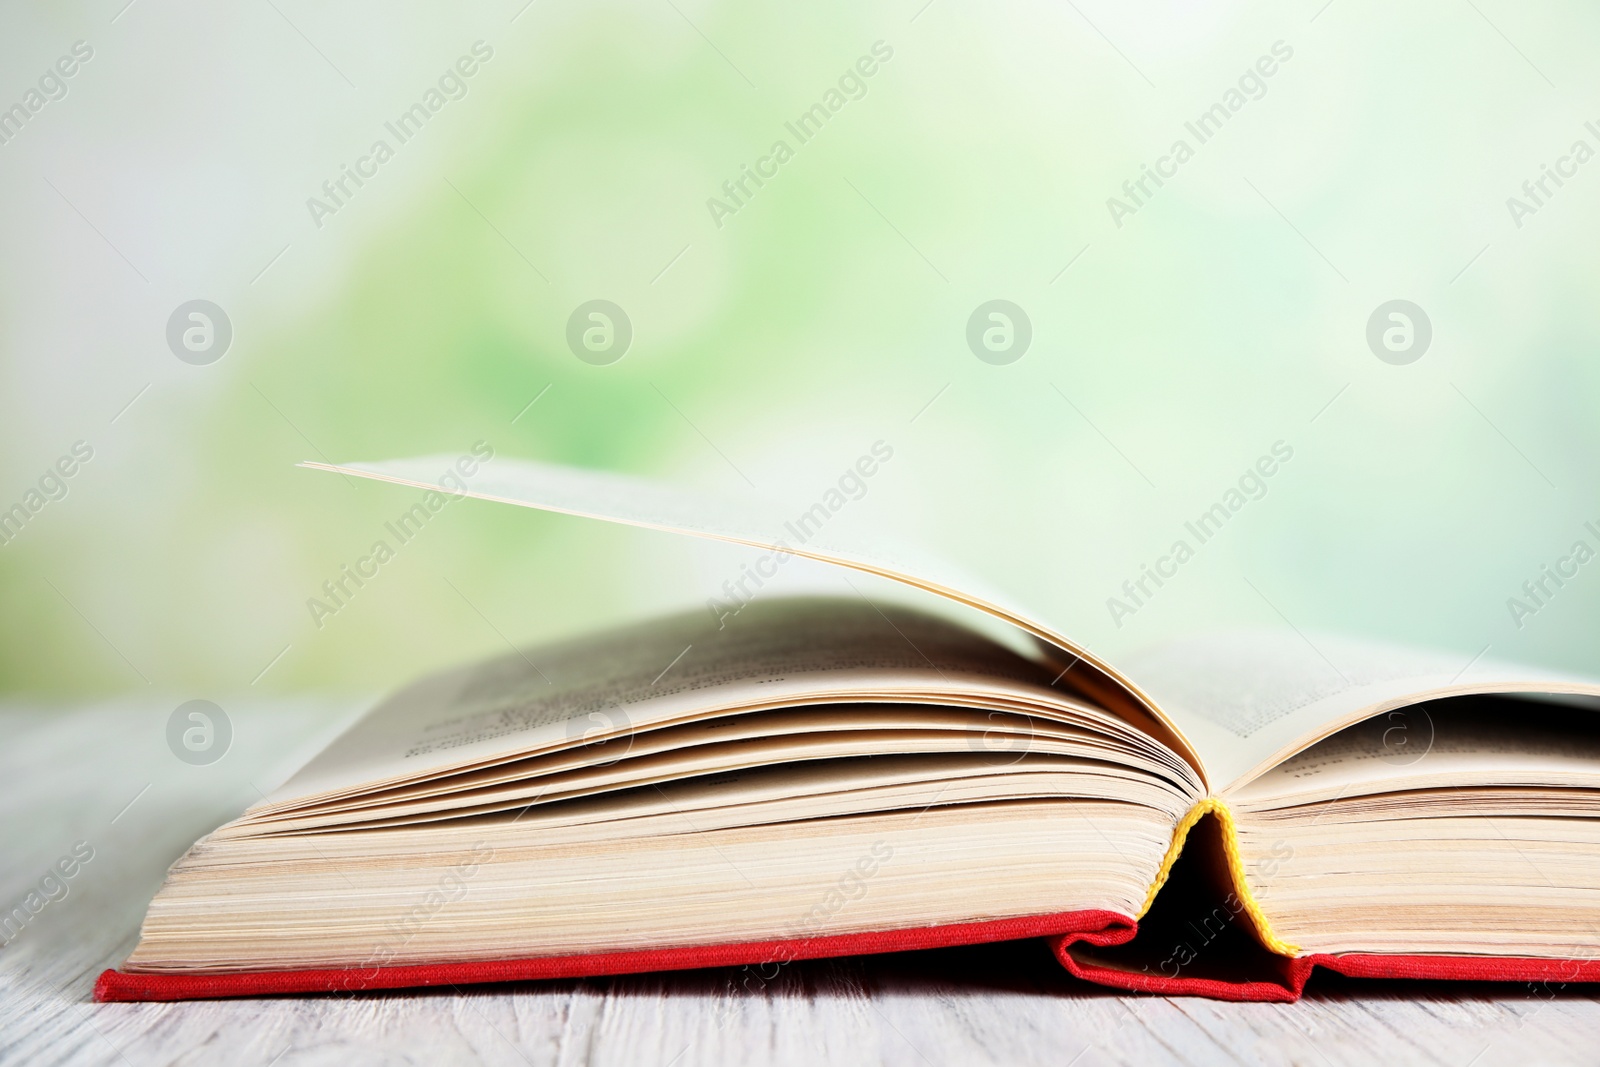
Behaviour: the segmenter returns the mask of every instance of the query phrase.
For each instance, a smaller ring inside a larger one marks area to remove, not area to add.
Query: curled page
[[[940,596],[1016,626],[1042,643],[1073,675],[1074,688],[1134,717],[1205,775],[1188,742],[1154,702],[1125,677],[1083,647],[947,564],[905,546],[841,542],[830,528],[823,534],[827,505],[820,502],[797,514],[756,496],[712,494],[636,477],[503,457],[481,466],[464,457],[434,456],[339,465],[307,461],[300,466],[451,494],[717,540],[803,557],[887,578]]]

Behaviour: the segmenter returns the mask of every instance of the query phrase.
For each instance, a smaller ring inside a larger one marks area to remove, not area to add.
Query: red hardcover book
[[[750,548],[703,608],[426,677],[379,704],[264,801],[202,839],[170,869],[129,960],[96,983],[99,1000],[151,1000],[368,990],[742,965],[762,975],[793,960],[1043,937],[1070,973],[1114,988],[1246,1000],[1295,1000],[1316,966],[1353,976],[1516,980],[1555,984],[1600,979],[1600,729],[1600,683],[1560,673],[1295,631],[1204,634],[1108,657],[938,563],[842,543],[832,523],[894,457],[879,441],[816,499],[789,506],[695,496],[655,484],[499,458],[482,442],[466,455],[332,469],[417,488],[390,525],[403,531],[465,496],[734,541]],[[902,583],[903,597],[849,584],[843,597],[779,595],[783,567],[800,555]],[[1121,592],[1136,609],[1176,564],[1177,546]],[[1255,467],[1262,479],[1293,454],[1285,445]],[[328,597],[355,594],[361,562]],[[192,739],[211,737],[200,709]]]

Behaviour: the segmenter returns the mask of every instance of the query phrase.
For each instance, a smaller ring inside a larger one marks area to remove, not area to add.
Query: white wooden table
[[[760,989],[741,988],[736,970],[325,998],[310,997],[160,1004],[94,1004],[89,996],[96,974],[125,956],[165,868],[191,842],[273,786],[335,731],[353,707],[329,703],[224,701],[235,731],[227,756],[205,767],[181,763],[166,747],[166,718],[181,700],[140,699],[90,708],[0,707],[0,907],[9,910],[79,840],[91,844],[95,855],[0,953],[0,1063],[309,1065],[482,1063],[511,1065],[760,1063],[1025,1064],[1442,1064],[1450,1067],[1600,1063],[1600,988],[1573,987],[1549,996],[1523,986],[1356,982],[1322,975],[1297,1005],[1247,1005],[1120,995],[1070,980],[1037,943],[790,965]]]

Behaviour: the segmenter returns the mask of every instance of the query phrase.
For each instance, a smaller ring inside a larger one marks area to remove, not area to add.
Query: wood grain
[[[310,702],[229,702],[235,737],[225,758],[208,766],[185,765],[166,748],[166,719],[178,701],[141,700],[89,708],[0,708],[0,908],[16,904],[77,840],[91,843],[95,856],[0,953],[0,1064],[273,1064],[277,1067],[469,1063],[528,1065],[749,1064],[1110,1064],[1436,1064],[1451,1067],[1583,1063],[1600,1061],[1600,1004],[1592,987],[1536,991],[1524,986],[1357,982],[1320,975],[1299,1005],[1248,1005],[1120,995],[1070,980],[1036,943],[788,965],[766,980],[748,971],[726,970],[336,998],[311,997],[172,1004],[96,1005],[89,999],[94,976],[126,955],[164,870],[191,842],[279,782],[348,718],[350,707]]]

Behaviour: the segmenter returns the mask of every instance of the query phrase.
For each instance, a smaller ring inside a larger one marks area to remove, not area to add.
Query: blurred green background
[[[1600,161],[1581,166],[1518,226],[1506,202],[1582,140],[1600,150],[1599,12],[1587,5],[1421,4],[982,4],[482,3],[436,7],[273,5],[219,8],[116,1],[0,11],[0,107],[11,106],[80,39],[94,54],[0,151],[0,508],[11,507],[80,439],[95,455],[0,551],[0,691],[64,701],[132,690],[199,696],[306,690],[380,692],[426,669],[662,609],[701,606],[749,557],[739,550],[476,502],[452,505],[321,627],[305,604],[419,494],[294,468],[303,459],[370,460],[471,448],[737,490],[808,506],[879,439],[895,453],[838,525],[920,542],[1001,587],[1109,656],[1195,628],[1292,622],[1596,670],[1600,564],[1586,566],[1519,627],[1506,602],[1600,520],[1596,294]],[[1280,440],[1294,456],[1137,614],[1114,622],[1106,604]],[[167,348],[167,317],[196,297],[224,308],[235,336],[220,362],[190,366]],[[596,297],[624,308],[634,337],[620,362],[594,367],[567,348],[567,316]],[[1415,363],[1390,365],[1367,346],[1368,316],[1391,299],[1414,301],[1431,320],[1432,343]],[[1017,362],[991,366],[967,347],[967,317],[997,297],[1025,310],[1033,341]],[[406,144],[385,129],[481,40],[493,54]],[[876,46],[891,55],[804,145],[787,128]],[[1292,52],[1204,145],[1186,129],[1278,44]],[[395,153],[320,226],[305,202],[383,138]],[[1183,137],[1195,153],[1119,227],[1106,204]],[[794,155],[721,225],[706,203],[782,138]],[[796,566],[795,587],[829,580]]]

